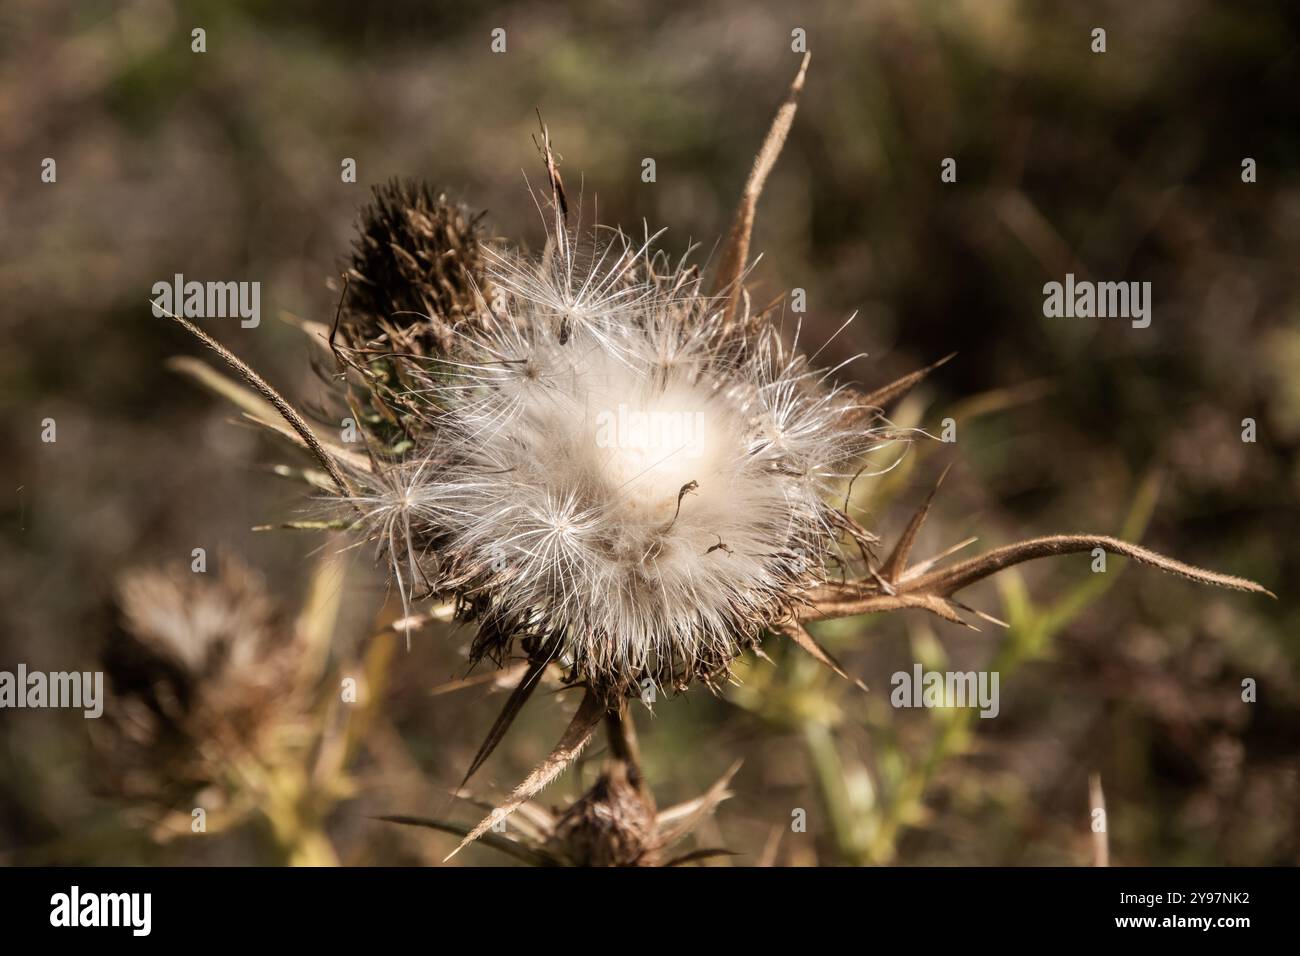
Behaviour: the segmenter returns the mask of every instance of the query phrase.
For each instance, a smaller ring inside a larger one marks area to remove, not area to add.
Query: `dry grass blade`
[[[791,128],[811,55],[806,53],[786,99],[778,110],[764,142],[756,157],[723,248],[713,291],[717,294],[727,294],[727,303],[724,318],[726,322],[732,321],[741,293],[741,279],[745,271],[757,204],[766,180],[778,157]]]
[[[703,848],[694,850],[670,860],[663,865],[667,867],[675,867],[707,859],[726,856],[738,856],[740,853],[723,848]]]
[[[494,722],[486,738],[476,753],[460,785],[462,788],[495,750],[534,691],[540,684],[539,677],[550,661],[550,655],[543,653],[538,659],[531,662],[519,682],[511,692],[502,710]]]
[[[826,651],[798,621],[789,621],[773,626],[781,633],[787,636],[810,655],[833,671],[839,676],[851,682],[864,692],[868,692],[868,688],[862,681],[847,674],[835,658]]]
[[[539,110],[537,115],[542,134],[542,141],[538,144],[534,136],[534,141],[543,156],[547,171],[548,178],[552,191],[553,198],[564,222],[568,222],[568,202],[561,176],[555,159],[548,128],[543,121]]]
[[[712,813],[720,803],[732,796],[728,786],[742,765],[742,761],[736,761],[705,793],[696,798],[663,811],[658,815],[656,823],[660,830],[660,845],[664,848],[671,846],[692,832],[696,826]]]
[[[546,811],[541,809],[533,802],[525,802],[515,812],[514,829],[524,841],[540,846],[554,833],[554,821]],[[480,810],[489,812],[495,809],[494,803],[476,798],[470,794],[456,790],[448,792],[453,799],[462,801]],[[468,825],[461,828],[460,835],[464,836],[469,830]]]
[[[552,813],[534,801],[527,801],[519,806],[516,811],[516,825],[519,829],[538,834],[537,838],[539,842],[543,841],[553,835],[556,828],[556,818]],[[522,827],[519,821],[523,821]]]
[[[853,595],[837,599],[827,598],[815,603],[812,609],[800,615],[803,621],[823,620],[872,613],[908,609],[925,610],[950,622],[968,627],[973,627],[961,617],[953,603],[943,596],[925,593],[901,593],[891,594],[873,593],[869,596]]]
[[[495,685],[500,688],[507,686],[514,687],[529,669],[531,665],[526,661],[521,661],[515,664],[500,670],[448,681],[433,687],[429,692],[430,696],[437,696],[487,684]]]
[[[897,583],[906,568],[909,555],[918,533],[929,513],[933,500],[949,469],[945,468],[922,504],[915,513],[887,559],[882,566],[879,573],[891,586]]]
[[[207,333],[186,319],[163,309],[151,300],[151,305],[170,317],[192,334],[227,363],[281,415],[301,438],[326,470],[341,494],[349,498],[355,496],[352,487],[334,459],[326,450],[305,421],[285,399],[250,367]]]
[[[588,691],[561,739],[551,753],[515,790],[510,797],[469,832],[461,843],[446,859],[450,859],[466,846],[483,836],[497,820],[502,820],[524,803],[531,799],[573,762],[589,742],[606,712],[606,707],[600,696]]]
[[[544,867],[557,865],[550,856],[494,833],[488,833],[481,836],[483,844],[513,857],[530,865]],[[469,832],[469,827],[449,821],[400,815],[385,815],[372,818],[381,821],[403,825],[427,828],[463,837]]]
[[[957,552],[964,549],[977,541],[977,537],[972,536],[962,540],[938,553],[909,566],[904,573],[904,577],[915,577],[941,562]]]
[[[260,421],[275,417],[275,407],[256,392],[235,382],[205,362],[191,356],[175,356],[166,360],[164,364],[167,368],[194,380],[215,394],[229,401],[251,417]]]
[[[779,851],[785,828],[781,826],[773,826],[756,865],[760,868],[770,868],[776,865]]]
[[[285,310],[281,310],[279,314],[281,320],[296,327],[307,336],[309,340],[319,347],[322,351],[336,354],[331,345],[331,339],[332,327],[323,323],[303,318]],[[347,278],[345,274],[344,278],[346,283]]]
[[[370,459],[334,443],[322,440],[321,445],[339,461],[361,472],[373,472],[374,468]],[[311,451],[310,447],[306,444],[297,432],[279,422],[273,421],[245,412],[244,416],[255,424],[279,435],[304,450]],[[322,476],[329,480],[332,485],[332,480],[327,476]]]
[[[895,381],[872,392],[861,396],[858,400],[860,405],[859,414],[864,414],[869,411],[882,409],[887,405],[906,394],[929,374],[953,359],[957,353],[953,352],[928,366],[903,376]]]

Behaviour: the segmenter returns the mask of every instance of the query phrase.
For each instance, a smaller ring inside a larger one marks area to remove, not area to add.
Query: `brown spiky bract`
[[[474,214],[422,182],[395,179],[374,189],[372,201],[363,209],[350,263],[342,329],[352,347],[426,355],[444,353],[450,346],[454,329],[477,314],[477,293],[484,291],[484,273],[478,225],[483,213]]]

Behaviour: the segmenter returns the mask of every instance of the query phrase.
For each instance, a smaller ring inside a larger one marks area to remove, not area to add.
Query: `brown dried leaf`
[[[909,592],[925,592],[947,595],[1011,566],[1038,558],[1090,551],[1099,547],[1110,553],[1121,555],[1190,580],[1235,590],[1277,596],[1253,581],[1192,566],[1141,547],[1112,537],[1089,535],[1055,535],[1037,538],[1005,546],[947,568],[936,570],[909,582],[904,589]]]
[[[218,341],[187,319],[169,312],[151,300],[151,306],[167,315],[188,331],[219,356],[263,399],[270,404],[301,438],[307,447],[327,471],[340,492],[346,497],[353,497],[354,493],[349,481],[339,468],[335,458],[328,453],[318,438],[298,412],[271,386],[249,366]]]
[[[370,459],[333,442],[322,440],[321,444],[332,454],[350,467],[363,472],[370,472],[374,470]],[[300,448],[310,451],[310,449],[297,433],[287,426],[279,422],[262,418],[245,412],[242,416],[257,425],[275,433]]]
[[[509,798],[471,830],[462,842],[446,859],[450,859],[466,846],[483,836],[498,819],[503,819],[525,802],[531,799],[573,762],[589,742],[606,711],[606,705],[600,697],[588,690],[572,720],[551,754],[515,789]]]
[[[886,405],[903,396],[930,373],[953,359],[957,353],[953,352],[928,366],[903,376],[893,382],[859,398],[858,402],[863,412],[883,409]]]
[[[738,760],[702,795],[658,813],[656,824],[660,829],[660,848],[667,848],[687,836],[725,800],[732,795],[728,787],[743,763]]]
[[[742,294],[742,279],[746,266],[757,204],[766,180],[778,157],[791,128],[811,55],[806,53],[785,100],[778,110],[767,135],[756,157],[727,237],[722,249],[719,267],[713,286],[714,294],[725,294],[727,298],[724,320],[728,323],[732,321]]]
[[[1195,567],[1113,537],[1090,535],[1057,535],[1033,539],[1005,546],[952,566],[911,578],[903,574],[894,594],[879,593],[874,587],[861,584],[823,586],[809,595],[810,608],[799,616],[801,620],[818,620],[915,607],[922,608],[954,622],[964,623],[950,598],[956,591],[1014,565],[1038,558],[1091,551],[1099,548],[1199,583],[1276,597],[1273,593],[1253,581]]]
[[[536,688],[541,685],[539,677],[550,661],[550,654],[541,654],[538,659],[530,662],[526,671],[507,699],[506,703],[490,729],[486,738],[476,753],[460,785],[463,788],[472,776],[490,756],[505,736],[513,722]]]
[[[484,844],[507,854],[529,865],[544,867],[557,865],[555,860],[547,854],[495,833],[488,833],[481,836]],[[403,825],[427,828],[463,837],[470,831],[468,826],[448,821],[401,815],[385,815],[372,818],[381,821]]]
[[[926,498],[914,515],[890,555],[880,569],[880,575],[892,585],[897,583],[906,567],[907,561],[916,536],[929,513],[934,497],[948,472],[949,468],[945,468]]]
[[[545,163],[554,201],[557,209],[566,225],[568,220],[568,202],[561,176],[555,159],[548,128],[543,121],[539,110],[537,115],[543,138],[540,144],[534,136],[534,143],[542,154]]]
[[[828,653],[798,621],[793,620],[778,625],[774,625],[775,629],[787,636],[800,647],[820,662],[834,671],[837,675],[854,684],[866,693],[869,688],[860,680],[849,676],[834,657]]]

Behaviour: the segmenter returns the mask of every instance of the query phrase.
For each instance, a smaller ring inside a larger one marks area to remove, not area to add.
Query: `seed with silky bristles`
[[[823,583],[837,544],[827,496],[845,484],[880,437],[853,421],[854,400],[785,349],[776,330],[747,323],[744,337],[723,321],[723,303],[701,292],[698,276],[620,235],[584,243],[561,227],[542,262],[494,249],[485,256],[496,301],[436,359],[404,359],[403,377],[427,403],[425,451],[388,472],[358,503],[375,521],[404,595],[425,584],[483,625],[474,653],[501,657],[516,638],[530,638],[589,686],[612,697],[655,685],[682,688],[697,678],[713,683],[768,624],[788,614],[806,588]]]

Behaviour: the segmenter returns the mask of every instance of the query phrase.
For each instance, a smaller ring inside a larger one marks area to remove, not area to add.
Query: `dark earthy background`
[[[197,347],[146,305],[152,283],[172,277],[262,281],[262,327],[212,329],[304,408],[324,402],[312,344],[281,313],[328,322],[357,211],[372,185],[396,175],[424,177],[486,215],[487,233],[536,245],[543,234],[525,183],[544,178],[531,138],[542,110],[572,191],[611,225],[666,227],[665,248],[707,254],[724,229],[757,145],[798,63],[789,32],[803,27],[814,59],[793,133],[758,211],[756,300],[807,290],[806,342],[818,349],[852,311],[859,317],[822,352],[827,365],[866,350],[845,375],[871,385],[958,351],[894,417],[936,431],[947,416],[959,423],[956,445],[925,443],[872,491],[868,523],[890,539],[948,461],[954,464],[917,551],[921,557],[975,534],[982,548],[1049,531],[1127,531],[1166,554],[1264,582],[1279,601],[1209,590],[1133,565],[1093,576],[1086,555],[1027,567],[966,596],[1013,626],[969,632],[919,615],[859,618],[819,632],[871,692],[866,698],[769,642],[779,666],[743,661],[740,684],[718,699],[699,691],[638,714],[649,777],[661,804],[694,796],[740,757],[745,762],[702,843],[738,850],[734,863],[1040,864],[1090,862],[1088,774],[1105,785],[1112,859],[1123,864],[1293,864],[1300,861],[1300,614],[1287,586],[1300,572],[1300,321],[1300,144],[1297,21],[1285,2],[969,2],[715,3],[134,2],[5,1],[0,14],[0,262],[3,495],[0,668],[96,669],[120,640],[112,588],[128,567],[187,567],[192,547],[254,567],[289,614],[310,601],[308,578],[338,544],[313,531],[251,532],[252,526],[301,518],[304,494],[266,466],[298,460],[163,362]],[[463,673],[463,634],[434,629],[376,651],[371,633],[396,613],[365,553],[347,551],[331,654],[343,672],[363,658],[374,697],[337,780],[314,781],[288,840],[264,805],[220,832],[163,839],[108,781],[91,722],[57,711],[0,711],[0,862],[432,862],[455,845],[451,837],[374,822],[376,812],[475,817],[446,800],[503,700],[484,685],[430,695]],[[916,662],[1001,671],[1000,717],[889,708],[889,675]],[[1043,318],[1041,289],[1064,274],[1154,283],[1154,322]],[[556,739],[574,700],[539,694],[475,784],[488,799],[510,788]],[[543,795],[559,805],[582,789],[572,773]],[[489,52],[492,28],[508,29],[508,53]],[[358,184],[340,182],[342,158],[358,160]],[[957,158],[958,182],[940,183],[940,161]],[[58,183],[39,181],[42,158],[57,159]],[[190,52],[191,28],[207,29],[207,53]],[[1107,29],[1108,52],[1090,52],[1092,28]],[[458,862],[498,862],[491,850],[475,847]],[[1258,183],[1240,181],[1246,156],[1258,160]],[[57,420],[57,443],[40,442],[42,419]],[[642,158],[656,159],[657,183],[640,181]],[[1258,442],[1240,441],[1245,417],[1258,421]],[[1245,677],[1258,681],[1258,702],[1240,701]],[[795,810],[807,811],[807,833],[789,832]]]

